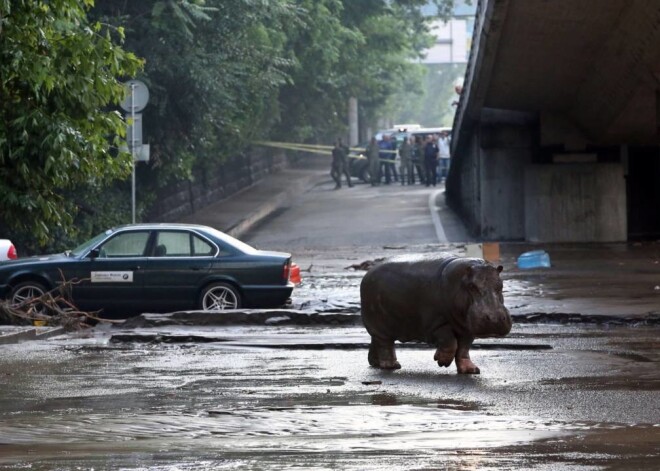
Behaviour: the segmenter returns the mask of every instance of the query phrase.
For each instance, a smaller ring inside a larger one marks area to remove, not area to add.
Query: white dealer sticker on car
[[[104,282],[117,283],[133,283],[133,271],[92,271],[91,274],[91,282],[94,283]]]

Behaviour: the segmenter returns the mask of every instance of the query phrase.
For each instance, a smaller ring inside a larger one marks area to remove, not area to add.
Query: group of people
[[[398,147],[396,139],[386,133],[380,141],[373,137],[366,148],[371,185],[376,186],[382,183],[389,184],[393,182],[399,182],[403,185],[414,185],[416,181],[415,174],[420,183],[429,187],[446,180],[449,169],[450,156],[449,133],[445,131],[435,135],[417,136],[411,135],[405,138]],[[345,175],[348,186],[353,187],[350,175],[348,161],[349,149],[339,137],[335,143],[332,152],[331,175],[336,184],[335,189],[341,188],[342,175]]]
[[[397,148],[397,141],[388,135],[384,135],[382,140],[378,142],[374,136],[365,150],[369,162],[372,187],[382,183],[389,184],[393,181],[400,181],[401,185],[412,185],[416,183],[416,175],[420,183],[429,186],[435,186],[446,179],[448,173],[450,157],[449,148],[449,135],[446,131],[436,135],[416,136],[412,135],[405,138]],[[397,174],[397,165],[399,170]]]

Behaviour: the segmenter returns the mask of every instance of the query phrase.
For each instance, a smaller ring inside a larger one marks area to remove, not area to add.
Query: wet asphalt
[[[402,370],[384,372],[367,365],[368,336],[359,323],[359,286],[365,262],[395,253],[461,249],[461,245],[439,244],[436,231],[419,206],[428,208],[428,191],[415,187],[410,195],[397,190],[354,187],[356,198],[345,192],[341,206],[327,184],[322,185],[244,237],[254,245],[291,251],[303,270],[303,284],[294,291],[293,307],[297,316],[280,310],[247,325],[180,325],[169,321],[153,326],[114,327],[107,325],[42,341],[0,346],[0,469],[112,469],[207,470],[216,469],[578,469],[657,469],[660,462],[660,327],[647,319],[621,323],[614,315],[609,322],[561,322],[550,316],[535,322],[522,322],[524,317],[543,310],[545,300],[535,304],[536,283],[527,290],[516,275],[505,281],[505,302],[520,318],[506,339],[479,339],[471,357],[481,369],[481,375],[456,375],[455,367],[441,368],[433,361],[433,348],[413,343],[397,346]],[[313,214],[326,214],[327,224],[319,225]],[[598,300],[590,302],[589,314],[598,314]],[[359,218],[345,212],[360,203]],[[316,315],[317,322],[291,321]],[[347,220],[368,226],[345,228]],[[381,215],[386,207],[396,214]]]

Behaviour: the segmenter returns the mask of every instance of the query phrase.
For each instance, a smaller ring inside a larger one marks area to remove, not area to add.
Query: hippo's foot
[[[438,348],[435,353],[434,358],[437,362],[440,367],[449,367],[454,359],[455,353],[455,349],[448,350],[442,348]]]
[[[382,369],[401,369],[401,364],[397,361],[394,345],[385,347],[372,344],[371,343],[369,350],[368,359],[370,366]]]
[[[457,358],[456,361],[457,370],[459,374],[480,374],[480,369],[468,358]]]
[[[388,370],[400,369],[401,367],[400,363],[396,360],[393,361],[389,360],[385,361],[381,360],[379,364],[375,367],[382,369],[390,369]]]

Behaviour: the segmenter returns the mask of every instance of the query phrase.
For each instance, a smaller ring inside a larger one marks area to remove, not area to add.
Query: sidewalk
[[[190,215],[183,218],[177,222],[210,226],[222,231],[234,237],[239,238],[253,227],[280,209],[285,207],[289,204],[298,196],[308,191],[321,181],[329,179],[329,172],[327,163],[318,159],[305,166],[305,168],[287,169],[272,174],[260,181],[223,200],[201,209]]]

